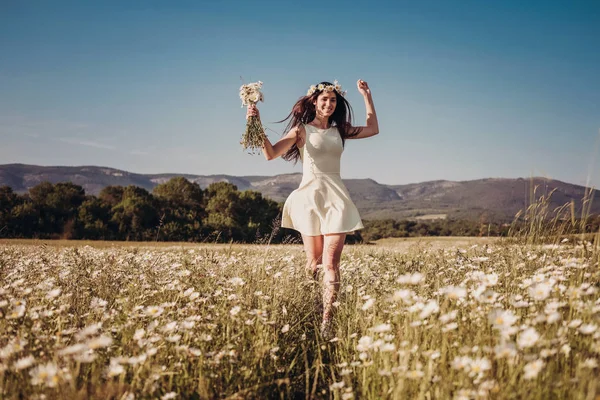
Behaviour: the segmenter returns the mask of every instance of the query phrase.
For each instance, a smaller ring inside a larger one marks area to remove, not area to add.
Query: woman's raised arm
[[[361,131],[356,135],[347,138],[349,139],[358,139],[370,137],[375,135],[379,133],[378,121],[377,118],[370,88],[368,86],[367,82],[358,79],[357,83],[357,87],[359,91],[363,96],[365,102],[366,110],[366,126],[358,127]]]

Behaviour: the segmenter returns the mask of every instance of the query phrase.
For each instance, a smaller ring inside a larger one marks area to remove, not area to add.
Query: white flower
[[[369,309],[374,305],[375,301],[375,299],[371,298],[369,298],[363,305],[361,308],[364,312],[365,311]]]
[[[239,306],[235,306],[230,310],[230,314],[233,316],[237,315],[241,310],[241,307]]]
[[[527,380],[530,380],[536,378],[541,370],[544,366],[544,362],[541,360],[536,360],[526,364],[524,367],[524,374],[523,378]]]
[[[444,314],[442,314],[439,318],[440,322],[444,324],[449,323],[447,322],[453,321],[456,317],[458,313],[458,310],[454,310],[448,313]]]
[[[511,310],[506,310],[498,309],[493,311],[489,315],[489,321],[493,324],[494,328],[499,330],[510,327],[520,318],[514,314]]]
[[[561,347],[560,352],[562,353],[567,357],[569,356],[571,349],[571,348],[569,344],[565,344]]]
[[[466,369],[468,369],[472,361],[471,357],[465,356],[459,356],[455,357],[451,364],[452,368],[459,370]]]
[[[39,385],[44,384],[48,387],[56,387],[59,381],[59,370],[57,366],[53,362],[49,362],[44,365],[39,365],[35,368],[30,371],[30,376],[32,377],[31,382],[32,385]]]
[[[435,314],[439,312],[439,306],[437,301],[435,300],[430,300],[425,306],[422,310],[418,317],[421,319],[425,319],[429,317],[430,315]]]
[[[539,335],[535,329],[530,327],[520,333],[517,341],[518,347],[522,349],[525,348],[529,348],[535,345],[539,339]]]
[[[60,288],[56,288],[47,293],[46,298],[49,299],[53,299],[59,296],[61,292],[61,290]]]
[[[449,286],[442,289],[443,291],[449,299],[456,300],[465,298],[467,294],[467,289],[463,287],[453,286]]]
[[[498,345],[494,347],[494,352],[497,359],[506,358],[512,359],[512,358],[516,357],[518,353],[514,344],[515,343],[509,342],[505,342],[504,344]]]
[[[420,283],[424,278],[424,275],[420,273],[417,273],[413,274],[408,274],[402,275],[396,279],[396,282],[402,284],[407,284],[416,285]]]
[[[161,398],[161,400],[168,400],[175,399],[177,397],[177,393],[173,392],[171,392],[164,394]]]
[[[376,326],[370,329],[375,333],[382,333],[391,331],[391,325],[389,324],[385,324],[385,323]]]
[[[35,358],[31,355],[28,356],[23,358],[18,359],[15,363],[13,368],[16,370],[20,370],[28,368],[34,364],[35,362]]]
[[[558,312],[554,312],[549,314],[548,314],[546,318],[546,322],[550,324],[557,322],[561,319],[561,314]]]
[[[107,369],[106,375],[109,377],[112,377],[120,375],[124,373],[125,371],[124,367],[117,362],[113,362],[111,359],[111,362]]]
[[[373,339],[369,336],[363,336],[359,341],[357,347],[356,347],[358,351],[363,352],[367,351],[368,350],[372,347],[373,343]]]
[[[423,377],[424,376],[424,372],[420,370],[411,370],[406,373],[406,377],[409,379],[419,379]]]
[[[470,375],[473,376],[482,373],[491,369],[491,364],[490,362],[487,358],[483,357],[482,358],[478,358],[471,361],[469,365]]]
[[[442,328],[442,332],[448,332],[457,329],[458,325],[455,321],[443,326]]]
[[[394,292],[393,299],[395,301],[399,301],[401,300],[405,302],[405,303],[409,303],[413,295],[413,291],[411,290],[406,289],[402,289]]]
[[[164,310],[162,307],[156,306],[147,306],[145,310],[145,314],[152,317],[157,317],[162,314]]]
[[[497,285],[499,279],[498,274],[494,273],[489,273],[491,274],[486,274],[482,280],[482,283],[488,286],[493,286]]]
[[[342,389],[345,385],[345,382],[343,381],[339,381],[341,382],[334,382],[334,383],[330,385],[330,390]]]
[[[545,300],[550,295],[552,288],[552,284],[549,282],[541,282],[529,288],[529,294],[534,300],[541,301]]]
[[[385,343],[379,347],[379,351],[382,352],[394,352],[396,349],[396,347],[394,343]]]
[[[579,327],[582,323],[582,320],[578,319],[573,319],[568,325],[569,328],[575,328]]]
[[[283,326],[281,330],[281,333],[286,333],[288,332],[290,328],[289,324],[287,324]]]
[[[98,337],[91,339],[87,342],[87,347],[91,349],[96,349],[110,346],[110,344],[112,344],[113,339],[108,336],[102,335]]]
[[[584,324],[579,327],[579,331],[580,333],[585,335],[589,335],[593,333],[598,329],[597,325],[593,324]]]
[[[229,283],[230,283],[234,286],[241,286],[245,285],[245,281],[242,278],[236,277],[229,279]]]
[[[583,368],[594,369],[598,367],[598,363],[596,359],[594,358],[588,358],[583,362],[579,365]]]
[[[81,343],[77,343],[77,344],[69,346],[57,352],[58,354],[63,356],[65,355],[69,355],[78,354],[88,350],[88,348],[85,344]]]
[[[145,336],[146,331],[142,328],[138,329],[137,328],[134,334],[133,339],[137,341],[141,339]]]

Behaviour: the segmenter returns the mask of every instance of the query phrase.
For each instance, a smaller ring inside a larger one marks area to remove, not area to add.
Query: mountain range
[[[550,210],[574,201],[576,212],[580,212],[582,201],[586,195],[586,187],[545,178],[535,177],[531,178],[490,178],[466,181],[453,181],[441,180],[399,185],[385,185],[370,179],[344,179],[345,185],[364,219],[426,219],[449,218],[478,219],[485,215],[486,220],[511,221],[517,212],[526,208],[531,203],[533,189],[538,197],[555,190],[550,199]],[[8,184],[15,192],[24,193],[30,188],[44,181],[55,183],[68,181],[83,187],[87,194],[97,195],[104,187],[111,185],[135,185],[150,191],[157,185],[177,176],[182,176],[204,188],[214,182],[225,181],[236,185],[239,190],[254,190],[280,203],[299,185],[302,177],[300,173],[265,176],[200,175],[171,173],[157,174],[139,174],[107,167],[89,166],[40,166],[20,164],[0,164],[0,186]],[[592,202],[590,214],[600,214],[600,202]],[[598,191],[592,189],[592,196]]]

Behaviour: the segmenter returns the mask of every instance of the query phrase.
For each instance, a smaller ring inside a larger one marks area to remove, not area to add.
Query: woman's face
[[[329,92],[325,91],[319,94],[315,102],[313,103],[315,106],[317,114],[324,117],[328,117],[332,115],[336,109],[337,101],[336,95],[334,91]]]

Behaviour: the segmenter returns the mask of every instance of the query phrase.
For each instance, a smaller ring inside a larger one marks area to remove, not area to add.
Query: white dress
[[[352,201],[340,175],[340,162],[343,149],[342,140],[336,127],[321,129],[305,124],[306,137],[305,144],[299,150],[301,159],[303,163],[303,176],[299,187],[291,193],[284,203],[282,218],[282,227],[296,230],[306,236],[316,236],[328,234],[350,232],[364,228],[358,210]]]

